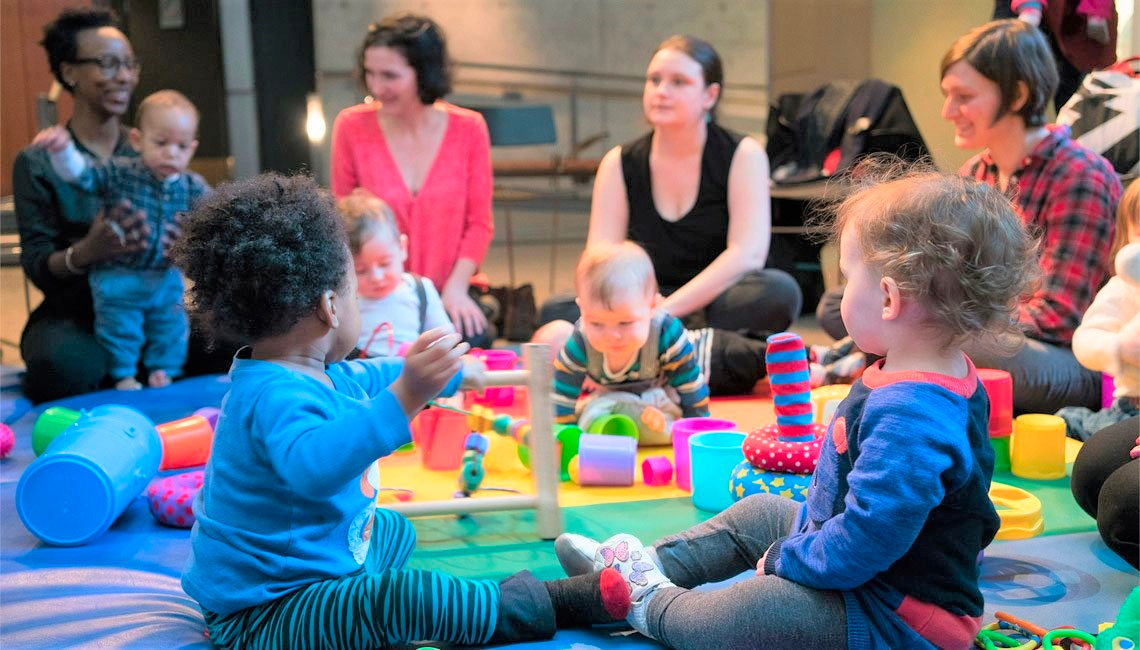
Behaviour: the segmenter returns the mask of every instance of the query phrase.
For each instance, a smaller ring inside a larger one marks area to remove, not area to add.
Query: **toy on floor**
[[[1050,480],[1065,478],[1065,455],[1066,425],[1063,419],[1054,415],[1038,414],[1025,414],[1017,417],[1014,422],[1010,445],[1010,470],[1015,476],[1036,480]]]
[[[830,384],[811,389],[810,398],[813,408],[813,422],[824,427],[828,426],[837,407],[847,396],[851,389],[851,384]]]
[[[744,441],[743,452],[746,460],[737,465],[730,478],[730,492],[735,501],[754,493],[767,492],[802,501],[806,499],[808,486],[817,463],[827,426],[814,422],[808,373],[808,362],[802,339],[796,333],[784,332],[768,338],[766,362],[772,389],[777,422],[750,433]]]
[[[52,441],[65,430],[79,420],[82,415],[81,411],[59,407],[49,407],[38,416],[33,426],[32,437],[32,444],[33,452],[37,457],[43,454]]]
[[[982,384],[990,401],[990,415],[988,426],[990,441],[995,453],[995,463],[994,472],[1010,470],[1010,441],[1013,428],[1012,378],[1008,372],[1000,369],[977,369],[978,377]]]
[[[989,494],[991,500],[997,508],[1000,521],[1000,527],[995,539],[1000,540],[1010,540],[1031,538],[1044,532],[1044,524],[1041,501],[1034,495],[1020,488],[992,481]]]
[[[45,453],[30,464],[20,477],[16,491],[16,507],[18,515],[28,531],[46,543],[61,546],[72,546],[88,543],[103,534],[134,499],[138,497],[158,471],[162,456],[162,442],[151,420],[136,410],[121,405],[103,405],[90,410],[60,434]]]
[[[736,431],[736,422],[720,419],[695,417],[676,420],[671,427],[671,435],[674,454],[675,473],[677,486],[683,490],[692,492],[692,477],[690,461],[690,440],[693,435],[708,431]]]
[[[163,451],[160,471],[193,467],[206,464],[212,447],[214,430],[208,419],[199,414],[161,424],[155,428],[162,442]]]
[[[196,521],[192,506],[195,497],[203,484],[204,473],[201,469],[164,477],[151,482],[146,491],[147,500],[151,515],[161,524],[172,527],[190,529]]]
[[[160,471],[204,465],[208,459],[213,437],[213,422],[216,422],[218,409],[206,406],[188,417],[161,424],[156,427],[163,449]],[[33,452],[38,456],[42,455],[53,441],[84,416],[87,412],[58,407],[49,407],[37,419],[33,426],[32,439]]]
[[[7,424],[0,424],[0,459],[6,458],[13,448],[15,443],[15,437],[13,432]]]
[[[440,404],[433,404],[436,408],[425,409],[418,414],[413,422],[413,428],[416,433],[415,439],[416,445],[422,449],[421,462],[425,468],[440,471],[448,471],[460,468],[462,463],[463,446],[467,436],[473,429],[469,424],[466,413]]]
[[[580,436],[578,455],[570,461],[572,479],[577,475],[576,483],[585,486],[630,486],[634,484],[637,454],[637,438],[623,435],[608,435],[587,433]]]
[[[673,467],[668,457],[662,456],[653,456],[645,459],[642,463],[642,475],[645,485],[654,487],[668,485],[672,479],[673,471]]]
[[[532,495],[516,495],[478,499],[458,499],[424,502],[415,501],[378,505],[408,516],[422,516],[506,510],[534,510],[539,535],[544,539],[552,539],[562,532],[563,526],[558,501],[558,462],[555,457],[553,423],[554,410],[549,388],[554,383],[549,349],[546,345],[525,344],[523,348],[524,370],[488,370],[485,376],[485,385],[489,387],[510,386],[522,383],[527,385],[530,407],[529,422],[524,426],[536,435],[527,435],[519,424],[512,436],[529,444],[531,461],[536,493]],[[472,412],[469,417],[482,427],[494,428],[494,423],[498,418]],[[512,418],[508,417],[503,421],[507,433],[511,433]]]
[[[1140,586],[1133,588],[1123,602],[1115,622],[1110,625],[1102,627],[1098,636],[1098,643],[1100,648],[1114,650],[1136,650],[1140,645]]]
[[[733,504],[732,492],[726,489],[725,479],[734,476],[734,470],[743,459],[742,447],[746,437],[743,433],[732,431],[708,431],[694,435],[690,438],[692,501],[697,508],[711,512],[720,512]]]

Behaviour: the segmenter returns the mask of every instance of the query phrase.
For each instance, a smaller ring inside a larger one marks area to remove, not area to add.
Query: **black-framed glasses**
[[[71,62],[75,64],[94,64],[99,68],[104,77],[109,79],[114,77],[119,73],[122,68],[134,74],[138,74],[141,69],[141,63],[135,57],[130,57],[123,59],[110,55],[105,55],[97,58],[77,58]]]

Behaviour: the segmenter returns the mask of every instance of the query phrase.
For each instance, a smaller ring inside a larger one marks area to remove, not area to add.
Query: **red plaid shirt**
[[[1109,276],[1112,263],[1110,252],[1115,226],[1115,211],[1122,192],[1120,179],[1105,159],[1071,139],[1068,127],[1050,125],[1048,134],[1024,160],[1021,168],[1011,177],[1006,194],[1014,203],[1027,227],[1040,238],[1041,286],[1020,308],[1019,319],[1028,336],[1048,343],[1070,345],[1074,331],[1097,291]],[[1000,172],[987,150],[969,160],[960,170],[961,174],[997,187]]]

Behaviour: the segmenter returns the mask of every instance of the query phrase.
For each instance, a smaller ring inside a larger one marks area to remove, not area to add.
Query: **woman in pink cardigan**
[[[371,96],[365,103],[342,110],[333,128],[331,175],[332,190],[338,198],[361,186],[384,200],[396,214],[400,229],[408,238],[406,269],[430,279],[439,289],[444,306],[456,327],[469,340],[489,348],[486,317],[468,293],[469,280],[482,262],[494,232],[491,205],[492,183],[489,136],[482,115],[439,100],[451,90],[451,75],[444,37],[438,25],[430,19],[405,13],[370,25],[357,61],[357,75]]]

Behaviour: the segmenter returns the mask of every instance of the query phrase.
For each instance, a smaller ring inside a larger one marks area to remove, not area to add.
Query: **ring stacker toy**
[[[766,355],[766,365],[772,388],[777,422],[750,433],[744,441],[743,452],[746,460],[737,465],[730,478],[730,488],[734,501],[758,492],[777,494],[804,502],[828,427],[814,421],[807,356],[803,342],[798,334],[786,332],[769,337]]]
[[[538,533],[544,539],[553,539],[563,532],[562,517],[558,502],[559,462],[555,452],[555,440],[553,432],[553,405],[550,388],[554,383],[548,345],[524,344],[523,349],[524,369],[487,371],[486,376],[486,387],[524,385],[528,387],[530,436],[519,433],[519,439],[525,439],[528,445],[536,494],[491,497],[478,499],[457,499],[438,501],[392,503],[379,505],[410,517],[510,510],[534,510]]]
[[[645,459],[642,463],[642,474],[643,482],[648,486],[657,486],[668,485],[672,479],[673,471],[673,467],[668,457],[664,456],[653,456]]]
[[[1042,514],[1042,504],[1036,496],[1020,488],[992,481],[989,495],[997,510],[1000,521],[1000,527],[995,539],[1000,540],[1013,540],[1030,538],[1041,534],[1044,529],[1044,520]]]

